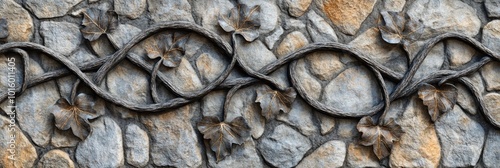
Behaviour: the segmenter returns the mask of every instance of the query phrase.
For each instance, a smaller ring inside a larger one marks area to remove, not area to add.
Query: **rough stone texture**
[[[407,70],[409,63],[408,59],[404,56],[405,54],[404,50],[399,46],[390,44],[386,42],[382,39],[380,31],[376,28],[371,28],[366,31],[362,33],[355,39],[349,43],[360,51],[374,59],[378,61],[387,67],[397,72],[403,73]]]
[[[355,143],[351,143],[348,147],[348,151],[346,161],[347,159],[346,166],[349,167],[379,167],[380,165],[378,159],[374,153],[372,148],[354,144]]]
[[[297,166],[297,168],[323,167],[340,167],[343,165],[345,156],[346,156],[346,146],[344,142],[343,141],[333,140],[334,141],[329,141],[325,143],[319,147],[313,152],[302,160]]]
[[[433,47],[418,69],[414,76],[414,79],[418,79],[426,77],[432,73],[437,71],[440,70],[445,60],[445,57],[443,56],[445,52],[444,46],[444,42],[439,42]]]
[[[321,0],[318,4],[323,11],[326,15],[333,23],[333,24],[339,28],[341,32],[350,35],[354,35],[360,28],[362,23],[370,13],[371,13],[376,2],[376,0]]]
[[[488,167],[493,167],[498,166],[498,163],[500,163],[500,130],[490,129],[484,148],[484,151],[482,156],[482,160],[485,166]]]
[[[307,30],[309,34],[314,42],[328,42],[337,41],[338,39],[336,34],[332,27],[320,16],[315,12],[312,9],[307,15],[308,19],[307,26]]]
[[[74,6],[81,2],[83,0],[63,0],[59,1],[45,0],[28,0],[25,2],[27,6],[37,17],[41,19],[59,17],[64,15]]]
[[[500,52],[500,48],[496,47],[499,45],[500,45],[500,20],[493,20],[485,25],[483,28],[482,35],[482,43],[491,50],[496,52]]]
[[[208,29],[213,31],[222,36],[229,41],[230,35],[228,34],[219,26],[218,21],[219,15],[227,15],[234,6],[229,0],[213,0],[209,1],[201,0],[195,0],[192,4],[193,11],[193,16],[198,16],[196,22]]]
[[[321,134],[324,135],[328,134],[334,131],[336,123],[335,120],[336,119],[332,117],[327,115],[320,112],[316,112],[315,114],[317,118],[318,122],[319,120]]]
[[[286,123],[299,129],[299,131],[303,134],[307,136],[310,136],[315,133],[318,132],[316,128],[318,128],[314,125],[313,116],[313,111],[312,107],[305,102],[300,98],[296,98],[291,107],[291,108],[290,112],[286,114],[282,114],[277,117],[277,120],[282,121]]]
[[[90,46],[93,52],[94,53],[100,57],[105,57],[112,54],[116,51],[114,47],[113,48],[113,44],[107,36],[101,35],[97,40],[90,42]]]
[[[394,143],[389,163],[393,167],[438,167],[441,156],[441,148],[434,124],[431,121],[425,106],[423,105],[421,100],[417,96],[413,96],[407,101],[409,101],[401,115],[395,119],[398,124],[400,124],[405,134],[403,134],[399,141]],[[390,108],[393,108],[392,103]]]
[[[343,71],[346,67],[346,65],[341,62],[340,58],[344,56],[340,53],[336,52],[323,51],[320,51],[309,54],[306,58],[306,60],[309,64],[309,68],[308,68],[311,73],[312,74],[319,79],[325,81],[329,81]],[[304,72],[308,72],[306,68]]]
[[[278,57],[281,57],[286,55],[303,47],[308,44],[308,40],[307,39],[302,33],[298,31],[295,31],[291,33],[287,35],[286,35],[282,42],[279,44],[276,50]]]
[[[322,98],[322,102],[330,106],[335,107],[347,113],[361,113],[370,109],[377,104],[382,101],[382,94],[379,88],[376,78],[373,76],[369,70],[362,66],[356,66],[346,70],[341,73],[326,86]]]
[[[281,36],[284,32],[283,28],[281,26],[277,26],[279,27],[271,34],[269,36],[265,37],[265,42],[267,46],[269,49],[273,49],[274,48],[274,44],[281,38]]]
[[[151,157],[154,165],[159,166],[190,167],[199,167],[202,163],[201,147],[194,129],[189,121],[194,113],[199,111],[199,105],[186,105],[175,110],[166,112],[161,114],[143,115],[140,117],[142,122],[150,133],[151,144]]]
[[[351,139],[356,136],[359,135],[359,132],[356,127],[357,123],[360,120],[356,119],[338,119],[336,123],[337,125],[337,130],[336,135],[337,133],[339,137],[345,139]]]
[[[493,121],[492,122],[496,123],[496,125],[500,125],[500,105],[499,107],[500,101],[500,94],[496,93],[489,93],[484,96],[484,100],[486,108],[486,110],[485,112],[488,118],[489,118]]]
[[[117,14],[126,16],[131,19],[135,19],[139,17],[144,11],[146,7],[146,0],[114,0],[114,9]]]
[[[253,140],[248,140],[241,145],[238,145],[232,149],[231,155],[228,156],[222,160],[218,162],[217,163],[213,151],[209,150],[205,151],[207,152],[208,161],[210,166],[216,168],[225,168],[229,167],[234,168],[249,168],[247,167],[255,168],[264,167],[264,164],[262,160],[259,156],[255,147],[255,144]]]
[[[465,111],[469,113],[474,115],[477,113],[478,107],[477,105],[476,107],[476,102],[474,99],[474,97],[467,87],[461,84],[457,84],[459,85],[454,85],[457,87],[458,91],[457,104]]]
[[[300,20],[292,18],[289,18],[285,20],[283,28],[286,30],[301,30],[305,29],[306,25]]]
[[[458,68],[463,65],[471,61],[473,57],[476,53],[476,50],[471,46],[465,43],[458,40],[451,39],[446,41],[446,49],[449,54],[449,60],[451,69],[452,68]]]
[[[71,130],[62,131],[58,129],[54,129],[54,132],[51,139],[51,145],[55,147],[74,147],[78,145],[78,142],[80,142],[80,139],[72,134]]]
[[[78,163],[80,167],[84,168],[95,167],[120,167],[124,165],[124,153],[122,135],[122,131],[119,126],[112,118],[106,117],[102,117],[95,121],[91,125],[92,130],[87,138],[78,145],[75,156]]]
[[[239,90],[234,94],[230,101],[225,118],[226,121],[232,121],[235,117],[243,116],[250,126],[251,130],[252,137],[257,139],[261,137],[264,132],[266,122],[265,118],[261,114],[261,108],[259,104],[255,103],[256,97],[256,90],[261,89],[264,85],[253,85],[255,86],[250,86]]]
[[[79,28],[76,24],[65,22],[60,22],[46,21],[41,23],[40,29],[40,33],[44,40],[44,45],[54,50],[55,51],[64,55],[70,55],[80,44],[82,40],[82,36],[80,32]]]
[[[207,53],[203,53],[197,58],[196,62],[196,66],[202,79],[206,81],[211,82],[217,79],[223,72],[226,68],[225,64],[229,64],[224,61],[224,59],[219,58],[216,54],[214,57],[214,55]]]
[[[37,158],[37,154],[36,150],[29,140],[15,124],[12,118],[7,118],[3,116],[0,116],[0,167],[24,168],[25,167],[33,167],[34,163]],[[13,151],[11,147],[11,144],[15,144]],[[13,153],[16,155],[12,155],[11,151],[15,152]],[[9,158],[17,159],[13,161]],[[9,125],[14,124],[13,127]],[[11,137],[14,136],[14,138]],[[13,141],[13,143],[10,142]]]
[[[475,36],[479,31],[481,24],[481,22],[476,14],[476,10],[464,3],[460,1],[452,0],[417,0],[408,7],[408,11],[407,13],[411,19],[415,20],[419,20],[423,22],[424,27],[424,31],[421,38],[427,38],[432,37],[439,34],[445,33],[454,32],[462,34],[469,36]]]
[[[146,166],[149,160],[149,138],[146,132],[140,128],[140,127],[135,124],[129,124],[126,129],[125,136],[125,154],[127,162],[131,165],[138,167],[142,167]]]
[[[480,71],[483,78],[486,84],[486,90],[489,91],[500,91],[500,73],[497,72],[500,72],[500,62],[494,61],[495,62],[491,62],[483,66]]]
[[[256,5],[260,5],[260,16],[259,14],[260,23],[259,32],[262,34],[266,34],[274,30],[277,26],[278,25],[279,13],[280,12],[278,6],[277,6],[275,1],[261,0],[253,0],[249,1],[240,1],[241,4],[244,4],[248,6],[248,7],[252,7]]]
[[[54,168],[56,167],[73,168],[75,167],[74,163],[71,159],[69,155],[65,152],[60,150],[55,149],[48,152],[42,157],[38,163],[37,168]]]
[[[185,91],[185,92],[198,90],[202,88],[204,86],[203,85],[193,66],[186,58],[182,58],[180,63],[178,67],[174,68],[169,68],[164,71],[163,71],[166,77],[173,85],[181,90]]]
[[[435,124],[437,133],[440,140],[443,153],[442,158],[442,165],[446,167],[460,167],[475,166],[478,161],[481,154],[483,143],[484,145],[485,133],[481,125],[467,116],[459,106],[455,106],[453,110],[441,116],[439,120]]]
[[[285,0],[283,1],[285,8],[289,9],[288,10],[288,12],[291,16],[295,17],[299,17],[303,15],[309,7],[312,1],[313,0]]]
[[[126,24],[119,24],[117,28],[112,32],[108,35],[108,37],[110,41],[116,48],[121,48],[125,45],[135,36],[141,32],[141,29],[138,28],[134,26]]]
[[[84,48],[78,48],[73,54],[68,57],[68,59],[77,65],[90,61],[97,58],[95,55],[91,54],[91,52]]]
[[[500,17],[500,1],[498,0],[485,0],[484,5],[485,3],[486,10],[488,14],[489,17]]]
[[[264,66],[276,60],[276,56],[270,51],[266,48],[264,44],[259,40],[256,40],[251,43],[244,42],[241,38],[237,38],[237,42],[238,46],[235,50],[236,54],[238,54],[242,61],[246,62],[247,65],[254,70],[259,70]]]
[[[297,61],[295,73],[300,80],[297,81],[298,86],[296,87],[301,87],[305,90],[308,95],[315,99],[319,100],[321,94],[322,88],[321,84],[318,82],[316,78],[307,72],[307,68],[304,59],[301,59]]]
[[[187,0],[166,1],[160,0],[149,0],[147,1],[148,5],[148,9],[150,13],[150,17],[154,22],[171,21],[189,21],[193,22],[194,21],[193,17],[191,13],[191,6]]]
[[[106,84],[107,88],[112,95],[118,96],[130,102],[138,103],[143,104],[148,102],[152,102],[151,97],[150,99],[149,77],[147,74],[136,66],[127,61],[123,61],[109,72],[107,74],[106,80]]]
[[[279,167],[292,167],[296,165],[301,160],[304,155],[311,147],[311,142],[307,138],[288,126],[282,124],[275,127],[272,133],[263,137],[258,146],[258,148],[265,160],[274,166]]]
[[[28,11],[26,11],[23,7],[12,0],[0,0],[0,16],[8,21],[7,26],[9,31],[9,35],[6,41],[9,42],[18,42],[29,41],[32,37],[33,31],[33,22],[31,17]]]
[[[383,5],[385,10],[390,11],[398,12],[402,11],[402,10],[406,3],[406,0],[381,0],[383,1]]]
[[[201,99],[200,104],[203,116],[213,116],[217,117],[221,120],[223,118],[222,114],[223,114],[225,98],[226,98],[226,92],[222,90],[217,90],[219,91],[214,91],[209,93]]]

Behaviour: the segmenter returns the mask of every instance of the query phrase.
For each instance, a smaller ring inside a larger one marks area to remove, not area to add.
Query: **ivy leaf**
[[[4,18],[0,18],[0,39],[4,39],[8,37],[9,35],[7,20]]]
[[[393,44],[404,44],[410,41],[417,40],[423,31],[423,25],[418,21],[412,20],[404,16],[403,13],[389,11],[382,11],[381,14],[383,21],[384,22],[379,24],[379,29],[381,33],[382,39],[388,43]]]
[[[358,131],[362,133],[360,144],[366,146],[372,146],[375,154],[379,160],[380,160],[390,155],[390,152],[394,141],[398,141],[402,134],[404,133],[399,125],[395,123],[394,119],[390,118],[388,122],[381,125],[383,126],[376,125],[370,116],[365,116],[358,122],[357,127]]]
[[[156,37],[156,43],[152,45],[145,46],[148,57],[151,59],[162,58],[162,64],[167,67],[171,68],[176,67],[180,64],[181,60],[185,53],[184,47],[189,35],[175,35],[171,33],[169,34],[162,34]]]
[[[72,106],[65,98],[59,99],[56,104],[51,107],[52,113],[55,118],[56,127],[61,130],[67,130],[71,128],[73,134],[83,140],[87,137],[90,131],[89,124],[90,124],[89,120],[97,118],[99,116],[93,108],[95,103],[89,96],[81,92],[75,99],[76,99]]]
[[[256,91],[257,95],[256,101],[254,102],[260,103],[260,108],[261,106],[263,116],[268,120],[273,119],[278,115],[280,111],[287,113],[291,110],[291,106],[296,97],[296,93],[294,89],[290,87],[286,89],[284,93],[278,91],[272,90],[269,86],[265,85],[264,86],[264,87]]]
[[[82,12],[84,19],[83,17],[82,25],[86,27],[81,29],[82,35],[83,33],[84,38],[90,41],[94,41],[98,39],[102,34],[106,34],[114,30],[115,30],[118,25],[117,15],[113,12],[108,11],[99,9],[97,8],[90,8],[85,11]]]
[[[457,89],[454,85],[450,84],[445,84],[439,88],[437,88],[429,84],[423,84],[418,91],[419,98],[423,100],[423,105],[427,106],[429,114],[431,117],[432,121],[436,121],[441,114],[446,112],[451,111],[456,103],[458,94]]]
[[[217,161],[218,162],[223,159],[228,155],[229,155],[232,149],[232,144],[242,145],[250,136],[250,127],[247,123],[243,117],[238,117],[234,119],[229,123],[225,122],[220,122],[217,117],[203,117],[197,127],[200,132],[204,135],[204,139],[209,139],[210,141],[211,150],[215,152]]]
[[[239,4],[237,7],[233,8],[227,16],[219,15],[218,21],[223,30],[227,32],[234,32],[243,36],[246,41],[250,42],[255,40],[259,35],[258,29],[260,26],[259,13],[260,15],[260,6],[258,5],[254,6],[251,8],[243,4]]]

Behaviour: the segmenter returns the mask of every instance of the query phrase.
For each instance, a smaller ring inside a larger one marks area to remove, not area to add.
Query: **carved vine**
[[[50,71],[31,78],[27,71],[23,71],[22,85],[15,88],[18,94],[29,88],[48,81],[70,75],[76,75],[79,79],[74,85],[70,100],[60,99],[52,108],[56,121],[56,127],[63,130],[72,129],[73,134],[84,140],[88,133],[88,120],[98,117],[99,113],[94,110],[94,100],[84,93],[77,93],[79,83],[85,84],[99,97],[107,101],[139,113],[149,113],[162,112],[188,104],[199,99],[214,89],[229,89],[224,105],[224,113],[227,113],[230,100],[237,90],[256,82],[263,82],[269,84],[261,90],[256,90],[257,96],[255,102],[260,104],[262,115],[268,120],[275,118],[280,112],[287,113],[298,93],[309,105],[326,114],[338,117],[362,117],[357,126],[358,130],[362,133],[360,144],[373,147],[374,152],[380,160],[389,155],[393,142],[398,140],[403,133],[401,127],[392,119],[386,119],[385,115],[391,102],[414,93],[418,90],[419,96],[427,107],[432,120],[436,120],[440,114],[451,110],[456,101],[456,89],[452,84],[444,84],[449,81],[457,81],[468,87],[475,97],[481,110],[494,126],[500,127],[500,123],[496,123],[486,110],[482,95],[465,76],[474,72],[490,61],[500,61],[500,55],[495,53],[473,38],[458,34],[448,33],[429,39],[416,54],[408,69],[404,74],[394,71],[351,46],[335,42],[319,43],[310,44],[271,63],[256,71],[248,66],[235,51],[238,46],[235,40],[236,36],[241,36],[248,42],[253,42],[258,36],[260,6],[250,7],[239,5],[228,14],[219,16],[219,24],[227,32],[231,33],[231,45],[218,35],[200,26],[189,22],[177,21],[159,23],[141,32],[121,48],[116,47],[117,51],[110,55],[77,65],[61,54],[39,44],[28,42],[12,42],[0,45],[0,53],[12,52],[21,55],[25,69],[29,66],[27,49],[41,52],[62,64],[67,68]],[[365,112],[348,113],[334,107],[328,106],[311,97],[297,81],[301,80],[294,74],[296,61],[316,51],[339,51],[349,54],[362,62],[373,72],[382,91],[384,101]],[[147,38],[165,30],[175,30],[189,31],[205,37],[219,47],[231,61],[219,77],[202,89],[186,92],[174,86],[158,68],[162,65],[169,68],[176,68],[184,54],[184,43],[189,34],[160,34],[156,44],[146,49],[148,58],[158,61],[153,65],[142,60],[136,55],[128,52],[135,46]],[[151,74],[151,91],[154,104],[137,104],[113,95],[99,86],[109,71],[125,58]],[[440,70],[416,81],[412,81],[416,72],[432,48],[438,43],[447,39],[456,39],[465,42],[486,54],[481,60],[464,66],[458,70]],[[231,153],[233,144],[240,145],[250,138],[250,128],[244,118],[239,117],[229,121],[215,117],[204,117],[198,124],[198,128],[207,140],[219,161]],[[421,27],[416,22],[408,21],[401,14],[382,12],[383,21],[379,27],[381,31],[383,39],[389,43],[402,45],[407,53],[409,41],[415,38],[413,33],[420,31]],[[86,40],[93,41],[113,30],[116,25],[112,12],[90,9],[83,13],[83,25],[86,27],[81,30]],[[292,87],[283,86],[267,75],[278,69],[289,64]],[[160,100],[157,92],[156,79],[176,93],[179,97],[166,101]],[[225,80],[237,63],[250,76]],[[4,19],[0,19],[0,39],[5,39],[8,33]],[[386,88],[385,79],[399,83],[391,93]],[[96,72],[92,79],[85,75],[84,71]],[[0,97],[0,102],[7,98],[5,91]]]

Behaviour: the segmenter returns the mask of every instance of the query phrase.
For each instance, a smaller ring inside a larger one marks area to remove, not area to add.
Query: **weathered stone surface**
[[[92,60],[98,58],[95,55],[91,54],[91,52],[86,49],[82,48],[78,48],[72,55],[68,56],[68,59],[74,63],[74,64],[78,65],[84,63],[85,63]]]
[[[314,42],[328,42],[337,41],[338,39],[336,34],[332,27],[320,16],[315,12],[312,9],[307,15],[308,19],[307,26],[307,30],[309,34]]]
[[[380,32],[377,28],[371,28],[361,34],[356,38],[348,44],[353,46],[371,58],[381,63],[387,67],[399,73],[403,73],[407,70],[409,62],[404,52],[401,47],[397,45],[393,45],[386,42],[382,39]]]
[[[278,6],[277,6],[275,1],[261,0],[254,0],[250,1],[240,1],[241,4],[244,4],[248,6],[248,7],[252,7],[256,5],[260,5],[260,16],[259,14],[260,23],[259,32],[262,34],[266,34],[272,31],[277,27],[278,23],[279,14],[280,12]]]
[[[304,59],[301,59],[297,61],[295,69],[295,73],[298,80],[297,81],[297,87],[299,87],[303,88],[310,97],[319,100],[321,94],[322,88],[321,84],[314,77],[308,73],[307,72],[307,68]]]
[[[424,31],[421,38],[428,38],[440,34],[452,32],[463,34],[469,36],[475,36],[479,31],[481,23],[474,9],[461,1],[451,0],[418,0],[409,5],[407,13],[412,20],[421,20],[424,26]]]
[[[134,166],[138,167],[142,167],[146,166],[149,160],[149,138],[146,132],[140,128],[140,127],[135,124],[129,124],[126,129],[125,136],[125,152],[127,163]]]
[[[14,118],[7,118],[2,115],[0,118],[0,167],[19,168],[29,167],[33,167],[34,163],[38,156],[36,150],[29,140],[15,124]],[[11,151],[15,153],[12,155]],[[10,159],[15,159],[14,161]],[[9,125],[13,124],[13,126]]]
[[[360,120],[356,119],[338,119],[336,123],[338,128],[337,129],[337,133],[339,136],[340,137],[344,139],[351,139],[359,134],[359,132],[356,127],[357,123]]]
[[[303,159],[297,166],[299,168],[322,167],[340,167],[343,165],[346,154],[346,146],[344,142],[336,140],[332,140],[325,143],[319,147],[312,153]]]
[[[261,137],[264,132],[266,122],[265,118],[261,115],[261,108],[259,104],[255,103],[256,97],[256,89],[262,89],[263,85],[253,85],[239,90],[233,95],[230,101],[225,118],[226,121],[232,121],[235,117],[243,116],[249,125],[251,130],[252,137],[257,139]]]
[[[226,92],[223,90],[217,90],[215,91],[209,92],[208,94],[201,99],[200,103],[203,116],[214,116],[219,118],[220,119],[224,118],[223,117],[224,104],[226,96]]]
[[[141,121],[146,127],[150,133],[151,144],[151,157],[154,165],[159,166],[190,167],[199,167],[202,163],[202,159],[201,148],[195,131],[190,122],[189,122],[193,114],[199,110],[199,105],[194,104],[181,107],[172,111],[167,111],[161,114],[141,115]]]
[[[332,80],[333,77],[336,76],[344,70],[345,70],[346,66],[340,60],[341,57],[344,57],[344,55],[340,53],[336,52],[326,51],[318,51],[307,55],[306,60],[309,64],[309,71],[315,76],[319,79],[324,81],[328,81]]]
[[[457,68],[467,63],[472,60],[473,56],[476,54],[476,50],[470,45],[458,40],[452,39],[446,41],[446,49],[448,54],[449,52],[449,57],[450,67],[453,68]]]
[[[31,10],[37,17],[41,19],[59,17],[64,15],[74,6],[81,2],[83,0],[64,0],[60,1],[44,0],[28,0],[25,2],[29,10]]]
[[[460,167],[475,166],[478,161],[481,154],[483,143],[484,145],[485,132],[479,123],[473,120],[466,115],[459,106],[455,106],[453,110],[442,115],[435,124],[436,130],[440,140],[443,155],[441,164],[446,167]]]
[[[91,128],[92,130],[87,138],[78,145],[75,156],[78,163],[80,167],[86,168],[91,167],[120,167],[124,165],[124,153],[122,141],[122,131],[117,123],[112,119],[108,117],[102,117],[91,123]]]
[[[126,16],[131,19],[135,19],[139,17],[144,11],[146,7],[146,0],[114,0],[114,9],[117,14]]]
[[[286,35],[282,42],[279,44],[276,50],[276,51],[278,58],[286,55],[303,47],[308,44],[308,40],[307,39],[302,33],[298,31],[295,31],[291,33],[287,35]]]
[[[328,134],[334,131],[336,123],[335,120],[336,119],[332,117],[327,115],[320,112],[315,112],[318,122],[319,120],[321,134],[324,135]]]
[[[149,15],[151,19],[155,22],[170,21],[189,21],[193,22],[194,21],[193,17],[191,13],[191,6],[187,0],[166,1],[160,0],[149,0],[147,1],[148,5],[148,9],[150,13]]]
[[[78,145],[78,142],[80,142],[80,139],[74,135],[73,134],[70,130],[63,131],[58,129],[54,129],[54,131],[53,135],[51,139],[51,145],[55,147],[74,147]]]
[[[355,66],[346,70],[341,73],[326,86],[323,93],[321,101],[323,103],[341,110],[345,113],[360,114],[367,111],[378,104],[382,101],[382,94],[376,79],[371,73],[368,69],[362,66]]]
[[[315,125],[314,126],[313,117],[313,111],[312,107],[299,97],[297,97],[293,103],[291,107],[291,111],[286,114],[282,114],[277,117],[277,120],[282,121],[286,123],[299,129],[299,131],[303,134],[307,136],[310,136],[315,133],[318,132]]]
[[[485,0],[484,4],[489,17],[500,17],[500,1],[498,0]]]
[[[53,168],[58,167],[63,168],[61,167],[68,168],[73,168],[75,167],[74,163],[71,159],[69,155],[65,152],[60,150],[55,149],[48,152],[42,157],[38,163],[37,167],[40,168]]]
[[[9,31],[9,35],[6,41],[9,42],[19,42],[30,41],[33,33],[33,24],[32,19],[29,13],[23,7],[12,0],[0,0],[0,16],[7,20],[7,26]]]
[[[89,41],[92,50],[94,53],[100,57],[105,57],[112,54],[116,51],[114,47],[113,48],[113,44],[107,36],[101,35],[97,40],[90,42]]]
[[[236,54],[238,54],[242,61],[244,61],[248,66],[254,70],[258,71],[259,70],[264,66],[276,60],[276,56],[270,51],[266,48],[264,44],[259,40],[256,40],[250,43],[243,41],[242,38],[237,38],[237,42],[238,46],[235,50]]]
[[[349,167],[379,167],[380,165],[378,159],[374,153],[372,148],[354,144],[355,143],[351,143],[348,147],[348,151],[346,161],[347,159],[346,166]]]
[[[283,29],[284,28],[286,30],[302,30],[306,28],[306,26],[304,22],[300,20],[292,18],[289,18],[284,21]]]
[[[200,75],[202,79],[208,82],[211,82],[217,79],[223,72],[226,68],[227,62],[222,58],[218,55],[213,55],[209,53],[203,53],[197,58],[196,62],[196,66]]]
[[[387,11],[391,11],[398,12],[402,11],[402,10],[406,3],[406,0],[383,0],[383,5],[385,10]]]
[[[483,162],[486,167],[493,167],[498,166],[498,163],[500,163],[500,130],[490,129],[484,148],[482,159]]]
[[[310,5],[312,1],[313,0],[284,0],[283,3],[285,4],[283,4],[288,11],[289,14],[294,17],[299,17],[303,15],[306,12]]]
[[[395,142],[392,149],[392,152],[389,163],[391,167],[438,167],[441,156],[441,147],[435,129],[434,125],[431,121],[425,106],[423,105],[421,100],[416,96],[412,96],[406,106],[402,114],[397,116],[396,121],[402,128],[405,133],[401,136],[400,141]],[[394,108],[391,103],[390,108]]]
[[[163,71],[167,79],[176,87],[180,90],[182,90],[186,92],[193,91],[201,89],[203,85],[195,70],[191,64],[186,58],[182,58],[180,63],[178,67],[174,68],[168,68]]]
[[[458,91],[457,104],[461,106],[460,107],[471,114],[475,115],[477,112],[478,108],[474,99],[474,97],[468,88],[461,84],[457,84],[455,85]]]
[[[486,90],[489,91],[500,91],[500,62],[496,61],[493,61],[483,66],[480,71],[483,78],[486,84]]]
[[[261,141],[258,145],[258,148],[265,160],[274,166],[279,167],[292,167],[296,165],[301,160],[304,155],[311,147],[311,142],[307,138],[288,126],[282,124],[275,127],[272,133],[263,137]]]
[[[488,118],[498,126],[500,125],[500,105],[499,107],[500,101],[500,94],[496,93],[489,93],[484,96],[484,100],[486,108],[485,113]]]
[[[16,117],[20,127],[30,136],[34,143],[40,146],[44,147],[50,142],[50,138],[54,127],[51,111],[50,111],[49,107],[55,104],[60,97],[57,87],[53,81],[43,83],[30,88],[24,91],[22,95],[18,96],[15,100],[16,106]],[[30,66],[27,71],[33,72],[32,75],[39,74],[44,72],[40,66],[35,62],[30,60]],[[10,111],[9,108],[4,106],[2,107],[4,111]]]
[[[138,28],[134,26],[127,24],[119,24],[117,28],[112,32],[108,35],[108,37],[110,41],[116,48],[121,48],[126,44],[135,36],[141,32],[141,29]]]
[[[222,160],[218,162],[217,163],[213,151],[209,150],[205,151],[207,152],[208,161],[210,166],[216,168],[225,168],[229,167],[234,168],[249,168],[247,167],[255,168],[264,167],[264,163],[263,162],[259,156],[255,147],[255,144],[253,140],[248,140],[241,145],[234,146],[230,155],[226,157]]]
[[[281,36],[284,32],[283,28],[280,26],[278,26],[275,31],[271,34],[269,36],[265,37],[265,42],[267,46],[269,49],[273,49],[274,48],[274,44],[281,38]]]
[[[145,104],[152,101],[150,97],[149,76],[144,71],[140,69],[136,66],[127,61],[123,61],[114,68],[108,72],[106,79],[106,84],[107,88],[111,94],[119,97],[127,101],[141,104]]]
[[[431,50],[418,69],[414,76],[414,79],[418,79],[427,77],[428,75],[441,69],[445,59],[444,54],[445,52],[444,47],[444,43],[442,42],[438,42]]]
[[[196,0],[191,3],[193,9],[192,12],[196,22],[206,28],[217,33],[222,36],[225,40],[230,41],[230,35],[221,28],[218,22],[219,15],[226,15],[230,13],[230,10],[235,6],[228,0],[213,0],[209,1],[201,0]]]
[[[491,50],[498,53],[499,51],[500,53],[500,48],[497,47],[500,45],[500,20],[493,20],[485,25],[483,28],[482,35],[482,43]]]
[[[360,28],[362,23],[370,13],[371,13],[376,2],[376,0],[323,0],[319,1],[318,5],[323,11],[326,15],[340,30],[342,32],[349,35],[354,35]]]
[[[70,55],[80,44],[82,40],[82,36],[80,32],[79,28],[76,24],[64,22],[45,21],[41,23],[40,29],[40,33],[44,40],[44,45],[53,50],[64,55]]]

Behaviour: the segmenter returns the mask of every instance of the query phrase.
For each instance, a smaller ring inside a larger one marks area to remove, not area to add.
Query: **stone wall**
[[[497,167],[500,161],[500,21],[500,0],[211,0],[0,0],[0,110],[0,167],[285,167]]]

